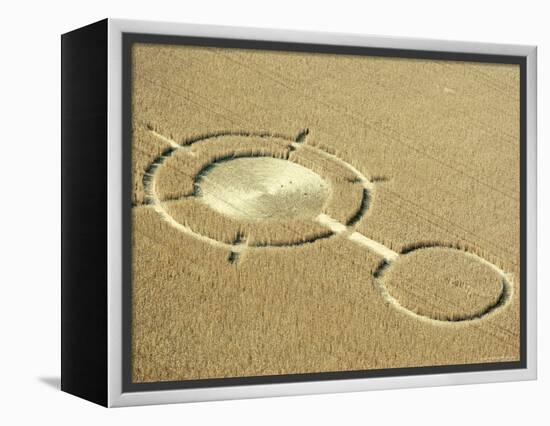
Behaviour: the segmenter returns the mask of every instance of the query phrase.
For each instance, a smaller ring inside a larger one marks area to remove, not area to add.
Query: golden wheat
[[[133,188],[132,378],[138,382],[511,361],[519,359],[519,67],[510,65],[156,45],[133,46]],[[457,248],[480,256],[508,273],[513,290],[510,301],[497,313],[477,321],[425,322],[397,308],[381,296],[381,284],[410,311],[438,319],[455,320],[495,303],[499,282],[478,264],[447,252],[411,251],[391,263],[378,279],[374,277],[384,258],[346,239],[348,233],[290,247],[276,247],[282,243],[301,242],[329,231],[315,221],[242,221],[215,212],[198,198],[192,197],[194,177],[214,161],[235,155],[285,157],[313,171],[328,182],[332,192],[322,211],[344,224],[353,219],[361,206],[363,188],[352,171],[312,149],[319,148],[350,164],[375,184],[368,197],[368,208],[353,228],[397,252],[432,245]],[[244,249],[235,263],[228,262],[229,250],[209,245],[173,228],[145,200],[143,178],[152,162],[169,153],[155,171],[155,187],[170,217],[194,231],[223,242],[275,246]],[[306,128],[310,132],[298,144],[290,145]],[[456,275],[456,286],[438,286],[437,277],[449,285]]]

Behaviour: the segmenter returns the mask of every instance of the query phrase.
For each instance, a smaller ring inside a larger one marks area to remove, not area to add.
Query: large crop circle
[[[222,134],[200,138],[183,145],[174,144],[153,162],[144,176],[144,187],[147,200],[162,217],[178,230],[208,243],[234,251],[270,247],[288,247],[308,243],[334,236],[337,232],[319,220],[334,211],[345,226],[354,227],[368,209],[369,192],[373,185],[365,176],[347,162],[315,146],[306,144],[303,139],[307,132],[303,132],[294,140],[272,135]]]

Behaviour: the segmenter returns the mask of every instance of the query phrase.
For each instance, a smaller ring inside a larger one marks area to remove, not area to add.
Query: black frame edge
[[[107,313],[107,139],[108,19],[61,35],[61,246],[61,390],[104,406],[108,406]]]

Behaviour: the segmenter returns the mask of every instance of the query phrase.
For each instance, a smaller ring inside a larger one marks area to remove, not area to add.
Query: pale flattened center
[[[291,161],[269,157],[242,157],[223,161],[215,163],[196,179],[200,199],[216,211],[225,215],[239,219],[254,220],[304,218],[313,218],[320,214],[329,194],[329,185],[316,173]]]

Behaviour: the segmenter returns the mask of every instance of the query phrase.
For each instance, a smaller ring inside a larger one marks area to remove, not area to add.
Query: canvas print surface
[[[131,152],[132,181],[131,380],[136,383],[368,370],[517,361],[520,357],[520,148],[520,68],[515,65],[298,52],[136,43],[131,47]]]

